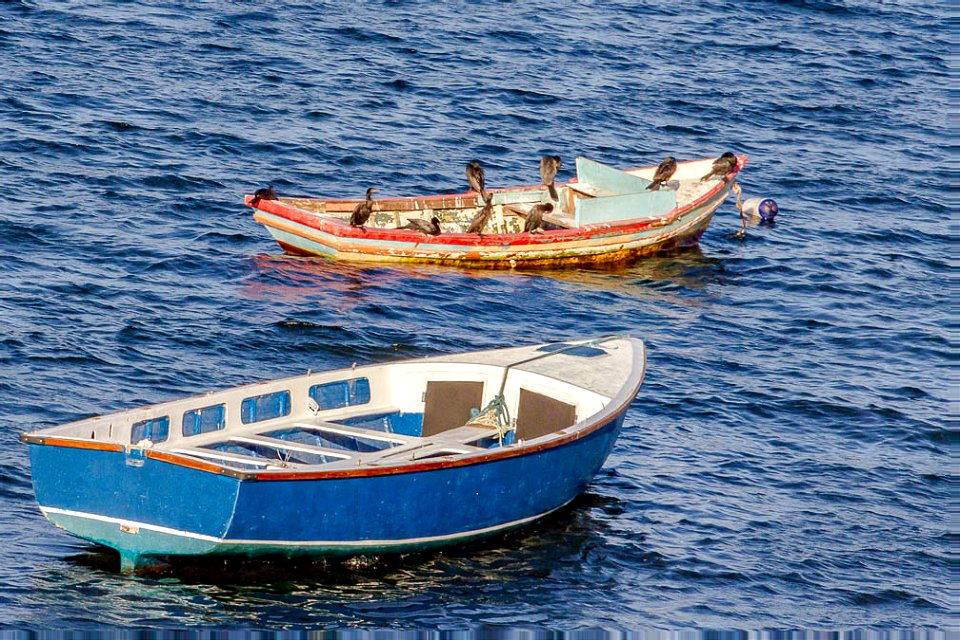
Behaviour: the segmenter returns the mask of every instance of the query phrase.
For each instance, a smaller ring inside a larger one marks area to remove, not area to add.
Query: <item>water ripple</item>
[[[0,3],[5,93],[0,99],[4,209],[0,216],[0,359],[2,540],[7,551],[0,563],[0,629],[204,626],[238,628],[622,628],[945,627],[954,540],[942,511],[952,492],[953,321],[949,304],[952,245],[947,83],[951,50],[944,9],[920,3],[843,0],[700,4],[695,12],[674,3],[415,5],[401,3],[147,4],[118,8],[101,2],[47,5],[24,1]],[[482,543],[428,554],[309,562],[182,562],[160,575],[129,579],[116,574],[116,555],[67,536],[42,519],[31,494],[28,453],[15,439],[26,430],[123,408],[301,371],[611,332],[633,332],[648,341],[648,376],[608,464],[584,496],[539,524]],[[771,195],[782,204],[779,221],[736,239],[737,211],[725,204],[698,249],[609,269],[498,273],[419,266],[356,266],[283,256],[241,204],[242,194],[271,183],[283,193],[357,197],[374,184],[386,195],[462,191],[464,162],[480,157],[492,186],[534,183],[540,153],[559,153],[568,179],[578,154],[623,167],[717,154],[728,148],[751,155],[741,181],[748,196]]]

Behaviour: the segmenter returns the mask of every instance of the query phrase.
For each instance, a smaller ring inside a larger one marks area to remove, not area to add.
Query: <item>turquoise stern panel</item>
[[[597,162],[582,158],[577,158],[578,182],[596,192],[598,197],[576,199],[575,224],[579,226],[597,223],[619,221],[639,218],[664,216],[677,207],[677,199],[675,191],[664,189],[653,191],[647,189],[651,182]]]
[[[619,195],[642,192],[646,190],[652,181],[629,174],[610,166],[578,156],[576,164],[578,183],[589,186],[612,195]]]
[[[669,190],[660,190],[631,194],[594,198],[578,199],[576,203],[576,214],[575,219],[578,226],[596,223],[618,221],[639,218],[664,216],[677,207],[676,192]]]

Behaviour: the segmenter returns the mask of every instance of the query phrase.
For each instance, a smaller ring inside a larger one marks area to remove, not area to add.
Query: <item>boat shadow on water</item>
[[[392,587],[425,590],[461,582],[484,581],[488,578],[506,582],[523,579],[546,579],[561,566],[574,567],[606,556],[609,551],[604,549],[610,536],[608,519],[625,511],[622,501],[614,496],[585,493],[554,513],[522,527],[465,544],[411,553],[333,557],[266,555],[253,557],[223,556],[169,557],[137,575],[139,580],[169,580],[187,585],[268,586],[273,593],[301,592],[306,588],[367,591],[373,582],[379,589]],[[77,567],[121,576],[119,554],[108,547],[93,544],[64,560]]]
[[[677,287],[698,290],[706,288],[723,270],[724,258],[705,255],[699,245],[621,264],[583,266],[579,268],[491,270],[421,264],[359,264],[338,262],[331,259],[261,254],[252,259],[252,275],[243,280],[240,289],[243,296],[252,299],[280,299],[288,302],[319,297],[343,310],[367,303],[378,290],[391,297],[400,289],[421,289],[419,283],[441,284],[446,281],[459,286],[466,282],[497,282],[508,283],[519,278],[540,278],[597,291],[622,292],[635,296],[646,297],[668,294]]]

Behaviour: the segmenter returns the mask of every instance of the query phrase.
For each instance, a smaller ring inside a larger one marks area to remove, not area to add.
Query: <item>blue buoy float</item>
[[[736,233],[736,237],[741,238],[745,237],[748,219],[752,220],[754,225],[758,219],[760,223],[772,224],[779,210],[777,203],[771,198],[751,198],[744,201],[741,200],[742,189],[738,183],[734,182],[731,187],[736,197],[736,205],[739,211],[742,225],[740,230]]]
[[[761,221],[769,223],[773,221],[779,211],[778,204],[771,198],[751,198],[744,201],[742,205],[743,209],[743,213],[752,217],[759,217]]]

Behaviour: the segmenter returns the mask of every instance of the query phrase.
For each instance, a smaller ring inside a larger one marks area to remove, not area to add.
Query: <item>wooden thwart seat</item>
[[[543,222],[562,228],[575,228],[576,224],[573,216],[563,213],[559,211],[559,205],[555,205],[554,212],[543,215]],[[511,214],[525,220],[529,214],[529,207],[524,209],[516,205],[504,205],[503,209],[505,214]]]
[[[425,393],[422,435],[416,436],[392,433],[326,421],[316,418],[301,419],[279,428],[275,425],[257,430],[245,430],[199,446],[175,448],[172,452],[198,459],[226,465],[235,464],[268,470],[332,465],[336,468],[391,464],[489,451],[486,447],[476,445],[481,440],[496,440],[501,434],[497,426],[469,425],[474,412],[482,409],[484,383],[477,381],[428,381]],[[516,423],[516,440],[529,440],[561,430],[576,423],[576,406],[521,388]],[[304,442],[287,438],[280,431],[294,433],[296,429],[316,433],[319,439],[306,438]],[[237,444],[222,451],[210,446],[219,442]],[[342,437],[357,440],[340,449]],[[324,432],[330,436],[324,441]]]
[[[604,197],[618,194],[614,191],[595,186],[587,183],[572,182],[565,185],[571,190],[576,192],[581,195],[593,198],[598,197]]]
[[[180,447],[172,450],[172,453],[211,462],[232,462],[238,464],[265,468],[283,466],[280,460],[273,460],[261,457],[254,456],[236,453],[229,453],[212,450],[197,448],[190,448]]]
[[[315,429],[317,428],[329,430],[349,435],[375,439],[392,441],[400,443],[409,443],[417,440],[417,436],[411,436],[389,432],[360,428],[352,427],[348,425],[316,419],[317,420],[304,421],[296,422],[291,426],[295,427],[309,429]]]
[[[350,459],[354,454],[340,450],[325,447],[306,444],[261,436],[235,436],[230,439],[242,443],[257,444],[269,447],[320,455],[341,459]]]

